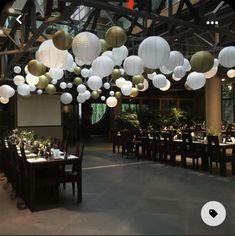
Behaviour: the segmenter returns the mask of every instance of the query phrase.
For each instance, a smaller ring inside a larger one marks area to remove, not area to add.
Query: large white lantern
[[[69,57],[68,51],[66,50],[60,50],[55,47],[52,40],[50,39],[45,41],[40,45],[40,46],[37,52],[37,59],[46,66],[50,68],[60,68],[66,65]]]
[[[169,90],[171,86],[171,84],[169,80],[167,78],[167,82],[166,86],[165,86],[161,88],[159,88],[160,90],[165,91]]]
[[[5,98],[9,98],[13,96],[14,96],[15,92],[15,91],[11,86],[7,85],[3,85],[1,86],[0,87],[0,96]]]
[[[117,101],[116,97],[110,96],[112,97],[108,97],[106,101],[107,106],[111,108],[115,107],[116,106],[118,101]]]
[[[86,89],[87,90],[85,85],[81,84],[77,86],[77,89],[78,93],[85,93]]]
[[[169,45],[166,40],[160,37],[156,36],[152,36],[143,40],[140,45],[138,49],[138,56],[141,57],[144,62],[144,66],[151,69],[156,69],[164,65],[167,61],[169,57],[170,53],[170,49]]]
[[[18,94],[22,96],[26,96],[30,94],[30,86],[27,84],[22,84],[24,85],[19,85],[17,88],[17,90]]]
[[[63,69],[57,68],[52,68],[49,70],[49,74],[52,79],[54,79],[58,80],[62,78],[63,78],[64,73]]]
[[[121,87],[121,91],[123,95],[128,96],[131,94],[132,90],[132,86],[127,85],[129,84],[125,84]]]
[[[123,66],[126,73],[127,74],[132,76],[142,74],[144,71],[144,63],[142,59],[140,57],[136,56],[132,55],[134,56],[130,56],[125,59]]]
[[[111,58],[107,56],[99,56],[101,57],[97,57],[92,63],[92,69],[94,74],[97,75],[102,78],[111,74],[113,70],[114,66],[114,64]]]
[[[167,85],[167,81],[166,76],[161,74],[156,74],[158,75],[154,76],[152,82],[153,80],[153,83],[154,87],[158,88],[162,88],[166,86]]]
[[[13,82],[16,83],[14,84],[18,86],[24,84],[25,82],[25,78],[21,75],[17,75],[13,78]]]
[[[174,72],[173,72],[176,77],[179,78],[183,78],[186,74],[186,70],[184,66],[177,66],[176,68],[175,66]]]
[[[30,85],[36,85],[39,81],[39,77],[37,76],[31,75],[33,74],[28,73],[26,76],[26,82]]]
[[[67,92],[65,93],[63,93],[60,97],[61,102],[64,104],[70,104],[72,102],[73,98],[71,94]]]
[[[173,71],[175,67],[180,66],[182,66],[184,63],[184,57],[181,52],[177,51],[171,51],[168,60],[165,65],[168,70]]]
[[[61,66],[61,69],[66,70],[68,70],[72,68],[73,66],[74,60],[72,54],[68,53],[67,60],[65,64]]]
[[[101,88],[102,86],[102,79],[98,76],[95,75],[90,77],[89,78],[87,82],[88,87],[93,90],[97,90]]]
[[[91,62],[100,55],[101,51],[101,44],[98,37],[94,34],[89,32],[82,32],[80,33],[74,37],[72,44],[72,50],[77,59],[83,61],[87,64],[88,62],[92,63]]]
[[[235,46],[230,46],[223,48],[220,52],[218,58],[221,65],[225,67],[230,68],[235,66]]]
[[[205,77],[203,73],[202,73],[193,72],[189,74],[186,81],[187,85],[194,90],[200,89],[201,88],[205,85],[206,81]]]

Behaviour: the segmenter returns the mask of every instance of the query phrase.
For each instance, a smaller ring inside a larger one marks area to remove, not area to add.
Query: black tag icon
[[[210,209],[209,212],[209,213],[214,219],[218,214],[214,209]]]

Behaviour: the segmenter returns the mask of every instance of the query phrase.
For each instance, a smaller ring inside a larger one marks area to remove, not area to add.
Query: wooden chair
[[[122,141],[122,137],[120,136],[118,136],[118,131],[114,131],[112,135],[113,147],[113,153],[117,152],[116,151],[116,146],[117,148],[118,154],[119,152],[119,150],[121,146],[122,142],[121,139]]]
[[[77,186],[77,201],[80,202],[82,201],[82,164],[84,148],[84,144],[83,143],[79,143],[76,147],[76,150],[75,155],[79,157],[79,161],[72,165],[72,170],[67,171],[66,169],[63,173],[62,173],[60,182],[64,184],[67,183],[72,183],[72,187],[73,195],[75,195],[75,183]]]
[[[127,159],[130,155],[133,155],[135,153],[134,150],[133,136],[131,132],[132,131],[127,130],[126,131],[122,131],[121,133],[122,141],[122,158],[126,155]]]
[[[160,132],[153,132],[152,135],[153,135],[153,139],[151,147],[151,149],[153,160],[157,160],[162,161],[163,157],[163,153],[164,149],[163,142],[162,144],[161,139]]]
[[[220,174],[226,176],[226,163],[229,162],[230,162],[232,166],[232,170],[234,173],[234,159],[233,157],[234,153],[234,149],[232,154],[229,154],[223,153],[221,149],[219,144],[219,140],[218,136],[207,136],[208,143],[207,152],[209,159],[209,169],[211,174],[212,172],[212,170],[213,162],[217,164],[216,166],[217,168],[219,164],[220,172]]]

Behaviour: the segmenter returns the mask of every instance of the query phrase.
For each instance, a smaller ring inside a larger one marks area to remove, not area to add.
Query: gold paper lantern
[[[39,81],[36,85],[36,87],[40,89],[44,89],[48,86],[49,82],[48,77],[44,75],[43,75],[39,77]]]
[[[62,31],[59,31],[55,33],[52,38],[54,46],[59,49],[62,50],[66,50],[70,48],[71,47],[73,38],[66,32]]]
[[[74,79],[74,83],[77,85],[79,85],[83,83],[83,81],[81,77],[77,77]]]
[[[214,58],[212,54],[210,52],[206,51],[200,51],[196,53],[191,57],[190,63],[193,71],[195,71],[201,73],[205,73],[212,69],[212,68],[214,64]]]
[[[49,83],[52,79],[50,75],[49,72],[46,72],[45,75],[48,79]]]
[[[115,69],[113,70],[111,75],[113,79],[117,79],[121,77],[121,73],[119,69]]]
[[[102,39],[100,39],[101,47],[101,52],[103,52],[107,50],[109,46],[106,40]]]
[[[73,72],[77,75],[80,75],[81,71],[81,68],[77,66],[75,67]]]
[[[97,91],[99,95],[103,92],[101,91],[103,90],[99,89]]]
[[[112,26],[114,27],[109,28],[105,35],[105,38],[108,44],[112,46],[110,47],[116,48],[120,47],[126,43],[127,37],[125,32],[121,27],[117,26]]]
[[[99,93],[97,91],[93,91],[91,92],[91,96],[93,99],[97,99],[99,97]]]
[[[115,92],[115,97],[118,99],[122,97],[122,95],[120,91],[116,91],[118,92]]]
[[[138,96],[138,89],[136,88],[132,88],[132,93],[131,91],[130,97],[134,97]]]
[[[141,75],[135,75],[137,76],[133,76],[132,79],[133,84],[137,85],[137,84],[145,82],[144,81],[144,77]]]
[[[155,69],[151,69],[146,67],[144,67],[144,72],[147,74],[151,74],[155,72]]]
[[[56,88],[53,84],[49,84],[45,89],[46,92],[50,95],[52,95],[56,93]]]
[[[34,60],[29,61],[28,66],[28,70],[32,75],[36,76],[40,76],[44,74],[45,74],[46,70],[46,66],[45,66],[40,62],[34,59]]]
[[[144,84],[143,83],[139,83],[137,86],[137,89],[140,90],[144,89]]]

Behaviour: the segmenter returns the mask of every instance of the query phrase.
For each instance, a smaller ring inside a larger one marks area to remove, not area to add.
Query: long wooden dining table
[[[79,157],[72,155],[68,155],[65,157],[61,151],[61,153],[60,157],[56,157],[56,158],[51,157],[46,159],[41,157],[39,157],[35,154],[31,153],[28,151],[26,151],[27,162],[28,166],[29,174],[29,204],[28,208],[29,207],[31,211],[34,211],[36,206],[36,174],[38,170],[42,171],[52,167],[59,167],[63,166],[76,164],[80,165],[80,170],[81,168],[81,161]],[[79,183],[78,188],[79,202],[83,201],[82,200],[82,175],[81,170],[78,174],[78,179]],[[18,149],[18,153],[20,156],[20,153]]]

